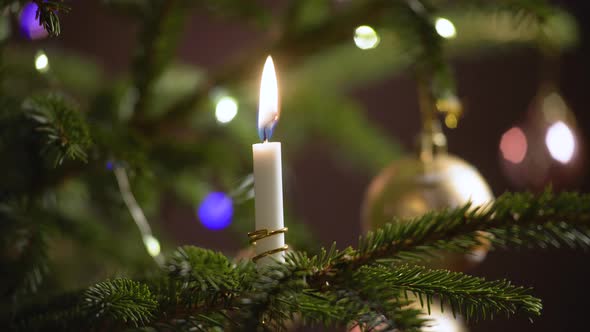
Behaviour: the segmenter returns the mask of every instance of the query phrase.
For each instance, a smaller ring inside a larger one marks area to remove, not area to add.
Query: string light
[[[49,68],[49,60],[46,54],[42,51],[41,51],[36,55],[35,60],[35,66],[36,70],[42,73],[48,72]]]
[[[146,250],[151,257],[153,257],[157,264],[162,265],[164,264],[164,258],[160,253],[160,243],[152,234],[151,228],[147,219],[143,211],[137,202],[131,190],[129,180],[126,172],[124,168],[115,166],[114,171],[118,186],[124,202],[128,209],[141,234]]]
[[[238,111],[238,103],[233,97],[229,96],[222,96],[217,102],[215,112],[215,116],[218,122],[224,124],[228,123],[233,120],[236,115]]]
[[[435,28],[437,33],[442,37],[447,39],[454,38],[456,35],[456,29],[453,23],[449,20],[445,18],[437,18],[435,22]]]
[[[233,201],[230,196],[222,192],[210,192],[203,200],[199,206],[197,213],[200,221],[205,227],[211,230],[220,230],[228,227],[231,223],[233,215]]]
[[[154,236],[150,234],[147,234],[143,236],[143,241],[147,251],[150,256],[155,257],[159,256],[161,251],[160,243]]]
[[[356,28],[354,36],[354,41],[357,47],[364,50],[371,49],[377,47],[380,41],[380,38],[376,31],[371,27],[366,25],[363,25]]]

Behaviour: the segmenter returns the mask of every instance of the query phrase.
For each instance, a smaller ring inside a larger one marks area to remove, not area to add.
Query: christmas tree
[[[590,248],[590,194],[558,191],[582,173],[579,129],[574,116],[557,90],[557,59],[578,43],[578,25],[570,13],[550,2],[523,0],[473,1],[407,0],[240,2],[236,1],[118,0],[83,2],[78,1],[1,1],[0,32],[0,204],[1,328],[8,331],[270,331],[312,328],[364,331],[457,331],[484,321],[515,316],[536,321],[543,306],[532,288],[464,273],[492,250],[548,248],[585,249]],[[525,49],[543,59],[542,87],[529,105],[534,119],[498,134],[501,165],[522,193],[504,193],[494,199],[489,185],[471,164],[447,152],[447,134],[465,118],[481,116],[457,91],[451,57],[497,56]],[[372,120],[354,95],[361,88],[400,74],[413,77],[419,109],[397,120],[405,127],[409,117],[420,118],[416,153],[402,148],[395,135]],[[337,212],[327,209],[326,201],[348,212],[344,178],[325,182],[308,164],[296,173],[293,164],[325,159],[373,179],[364,199],[355,243],[329,243],[342,235]],[[314,199],[311,213],[326,219],[322,235],[289,191],[300,184]],[[195,40],[194,49],[208,55],[209,65],[195,66],[177,51]],[[231,48],[232,42],[248,47]]]

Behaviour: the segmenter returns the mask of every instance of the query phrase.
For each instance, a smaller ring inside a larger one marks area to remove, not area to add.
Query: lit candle
[[[277,80],[272,59],[269,55],[264,66],[261,83],[258,118],[258,131],[262,143],[253,144],[254,183],[255,195],[255,225],[257,231],[277,232],[271,236],[263,237],[255,242],[256,256],[274,250],[278,251],[262,258],[257,261],[258,264],[267,264],[275,259],[284,262],[284,251],[277,250],[285,247],[284,232],[280,230],[284,228],[283,211],[281,147],[280,142],[268,142],[279,117],[278,92]]]

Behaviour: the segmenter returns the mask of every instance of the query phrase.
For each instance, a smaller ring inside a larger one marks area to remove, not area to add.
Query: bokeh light
[[[373,48],[377,47],[380,41],[380,38],[376,31],[371,27],[366,25],[363,25],[356,28],[354,36],[354,41],[357,47],[364,50]]]
[[[458,122],[457,116],[453,114],[449,114],[445,117],[444,121],[446,126],[451,129],[457,128]]]
[[[453,38],[456,36],[456,29],[453,23],[449,20],[445,18],[438,18],[435,22],[435,27],[436,31],[441,37],[446,38],[448,39]]]
[[[36,70],[42,73],[47,72],[49,69],[49,60],[47,56],[44,52],[40,52],[39,51],[35,57],[35,62],[34,62]]]
[[[198,209],[198,216],[201,223],[207,228],[211,230],[220,230],[228,227],[231,223],[233,215],[233,201],[231,197],[222,192],[211,192],[202,201]]]
[[[457,197],[459,202],[471,202],[475,206],[481,206],[486,204],[493,200],[493,195],[487,185],[479,185],[482,180],[481,176],[475,168],[462,164],[455,164],[448,169],[448,176],[455,185],[453,186],[454,196]]]
[[[33,2],[28,2],[23,8],[20,15],[19,22],[20,29],[22,34],[27,38],[31,40],[39,39],[48,36],[48,33],[40,23],[36,17],[36,13],[38,8],[37,4]]]
[[[513,127],[504,133],[501,138],[500,143],[500,150],[502,154],[503,158],[515,164],[521,163],[524,159],[528,150],[528,146],[527,139],[522,129],[518,127]]]
[[[564,164],[568,163],[574,155],[576,144],[574,135],[571,129],[562,121],[558,121],[549,127],[545,138],[545,142],[551,156],[556,160]]]
[[[143,237],[143,241],[147,251],[152,257],[155,257],[159,255],[161,251],[160,242],[153,236],[148,234]]]
[[[218,100],[216,105],[215,116],[218,122],[223,124],[228,123],[234,119],[237,114],[238,110],[238,103],[233,97],[229,96],[223,96]]]
[[[440,312],[434,312],[429,316],[423,317],[429,320],[422,329],[421,331],[426,332],[460,332],[465,330],[462,325],[458,320],[454,318],[452,314],[447,312],[444,313]]]

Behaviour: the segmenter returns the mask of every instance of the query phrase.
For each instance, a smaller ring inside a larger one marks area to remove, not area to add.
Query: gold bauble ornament
[[[480,206],[493,200],[493,195],[489,186],[476,168],[462,159],[444,152],[433,153],[430,158],[408,158],[395,161],[378,175],[369,186],[363,205],[362,226],[364,232],[378,228],[389,222],[393,221],[394,217],[406,219],[420,216],[434,210],[457,207],[469,202],[476,206]],[[486,244],[473,249],[472,253],[466,255],[450,254],[444,255],[442,262],[436,262],[435,266],[448,268],[454,270],[463,270],[484,259],[488,249]]]
[[[427,308],[422,306],[420,301],[416,299],[411,295],[414,301],[408,305],[407,308],[417,309],[423,312],[418,316],[422,319],[427,320],[421,329],[422,332],[469,332],[463,317],[459,315],[453,315],[452,310],[449,306],[445,305],[441,310],[440,306],[433,303],[430,306],[430,314]],[[358,324],[352,324],[352,327],[347,328],[347,332],[360,332],[364,330]],[[374,327],[371,331],[379,332],[385,330],[385,325],[381,324]]]

